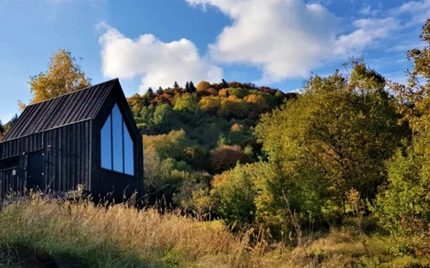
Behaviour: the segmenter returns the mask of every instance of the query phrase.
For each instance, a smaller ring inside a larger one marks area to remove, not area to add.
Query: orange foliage
[[[229,93],[228,95],[228,88],[224,88],[224,89],[219,90],[218,95],[221,97],[228,97]]]
[[[236,123],[235,123],[231,126],[230,131],[233,132],[239,132],[243,130],[244,126],[240,124]]]

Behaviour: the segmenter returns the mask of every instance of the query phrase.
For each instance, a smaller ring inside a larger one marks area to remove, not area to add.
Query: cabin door
[[[46,187],[44,169],[44,165],[45,161],[44,160],[45,156],[44,151],[37,151],[39,152],[34,152],[29,154],[28,159],[28,171],[27,188],[35,190],[35,191],[40,190],[44,191]]]

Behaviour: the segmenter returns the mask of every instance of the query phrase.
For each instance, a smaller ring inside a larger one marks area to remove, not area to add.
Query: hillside
[[[271,111],[287,101],[296,97],[296,93],[283,93],[282,91],[266,87],[258,87],[250,83],[227,82],[223,80],[222,83],[211,84],[204,81],[199,82],[195,87],[192,81],[181,87],[176,84],[172,88],[158,89],[155,93],[151,88],[143,95],[136,94],[128,98],[129,103],[139,128],[144,136],[145,166],[145,174],[147,190],[153,201],[164,197],[170,204],[174,194],[180,194],[175,197],[180,200],[172,203],[179,205],[184,197],[196,189],[208,189],[212,175],[220,173],[235,166],[237,162],[244,163],[250,163],[264,157],[254,132],[254,128],[259,121],[260,115]]]

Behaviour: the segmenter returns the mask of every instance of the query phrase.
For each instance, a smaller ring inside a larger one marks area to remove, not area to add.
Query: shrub
[[[222,145],[211,152],[210,159],[210,165],[211,169],[214,173],[218,173],[233,167],[238,163],[244,163],[249,161],[248,157],[244,154],[239,146]]]

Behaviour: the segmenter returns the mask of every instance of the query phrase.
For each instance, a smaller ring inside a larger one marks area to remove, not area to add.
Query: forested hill
[[[276,107],[287,99],[295,96],[295,93],[284,93],[278,90],[266,87],[256,87],[254,84],[233,82],[228,83],[224,81],[218,84],[211,84],[205,81],[201,81],[195,88],[193,82],[187,83],[184,88],[175,83],[174,87],[165,89],[159,88],[155,93],[151,88],[143,95],[136,94],[128,99],[143,134],[163,134],[175,129],[179,129],[183,128],[189,131],[191,125],[193,128],[210,124],[217,123],[218,127],[224,127],[228,123],[231,125],[235,123],[241,124],[245,127],[254,125],[260,114],[271,110]],[[195,139],[202,139],[201,135],[192,135]],[[206,138],[203,143],[208,143]]]
[[[181,88],[177,83],[170,88],[163,89],[159,88],[155,93],[151,88],[143,95],[136,94],[128,98],[128,100],[139,128],[144,136],[145,162],[145,175],[147,187],[163,188],[162,194],[166,194],[166,185],[171,188],[170,194],[178,192],[178,187],[183,187],[183,180],[187,180],[191,186],[201,183],[208,184],[212,174],[218,174],[235,166],[237,162],[244,163],[257,161],[261,155],[261,147],[253,133],[253,129],[258,122],[261,114],[272,110],[288,100],[295,97],[297,93],[283,93],[282,91],[266,87],[258,87],[248,83],[228,82],[224,81],[213,84],[203,81],[199,82],[195,87],[191,81]]]
[[[295,97],[296,93],[284,93],[278,90],[266,87],[258,87],[248,83],[228,82],[224,81],[221,83],[211,84],[205,81],[200,81],[196,86],[191,82],[180,88],[176,83],[172,88],[163,89],[159,88],[155,93],[150,89],[143,95],[136,94],[128,99],[138,125],[143,135],[154,135],[167,134],[175,130],[184,130],[184,140],[194,145],[183,149],[200,151],[200,154],[190,153],[195,155],[197,159],[184,159],[180,156],[178,160],[184,160],[195,169],[205,169],[211,172],[220,172],[231,166],[219,167],[203,164],[210,155],[210,151],[214,149],[219,151],[223,148],[236,151],[237,159],[233,157],[231,165],[234,165],[237,160],[251,161],[259,152],[259,148],[252,133],[252,129],[258,121],[260,114],[269,111],[283,103],[290,98]],[[153,138],[147,137],[146,146]]]

